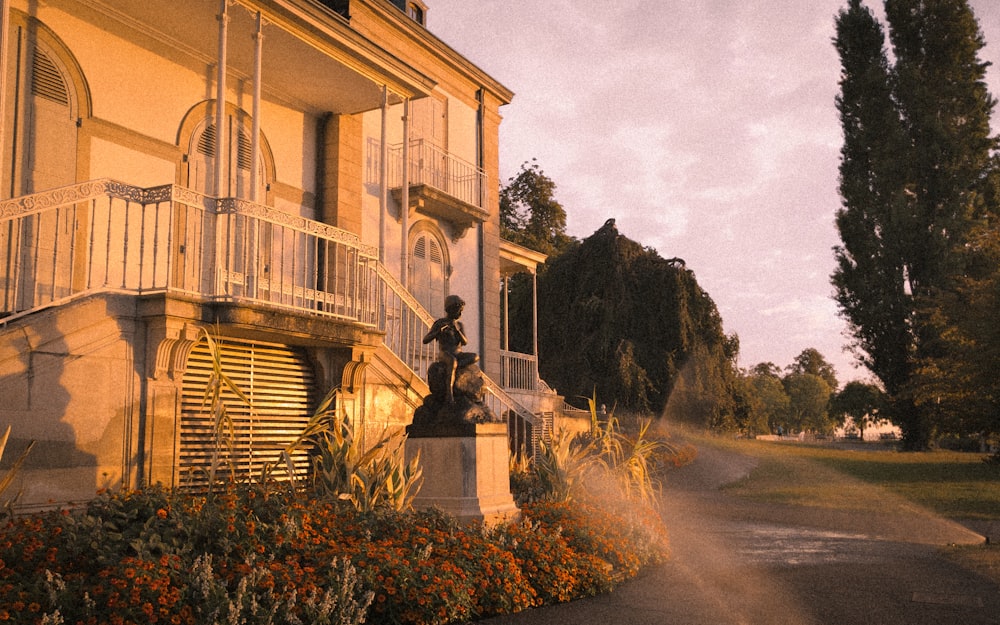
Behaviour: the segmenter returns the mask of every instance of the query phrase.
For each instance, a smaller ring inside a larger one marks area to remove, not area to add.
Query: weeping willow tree
[[[540,376],[570,400],[596,394],[600,402],[629,411],[661,414],[669,402],[672,415],[690,422],[711,427],[731,427],[735,408],[737,338],[724,335],[722,321],[715,304],[680,259],[667,259],[619,234],[612,219],[594,234],[550,260],[538,276],[538,331]],[[530,290],[526,285],[512,294],[512,313],[519,321],[511,324],[513,346],[530,344]]]

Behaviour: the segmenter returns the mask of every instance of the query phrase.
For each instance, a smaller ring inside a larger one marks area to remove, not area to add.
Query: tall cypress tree
[[[989,133],[989,118],[994,103],[984,84],[985,66],[977,57],[984,43],[973,13],[965,0],[886,0],[886,12],[895,65],[888,63],[882,28],[860,0],[854,0],[838,15],[836,44],[842,66],[841,93],[837,101],[844,130],[840,188],[843,205],[836,218],[842,242],[835,250],[838,266],[832,278],[842,314],[849,323],[860,360],[880,378],[893,401],[892,413],[911,448],[926,447],[933,431],[932,412],[912,402],[914,369],[936,340],[940,328],[915,311],[928,309],[963,273],[961,249],[975,220],[992,210],[983,193],[996,143]]]
[[[835,42],[842,64],[841,92],[836,101],[843,129],[844,141],[841,151],[840,192],[843,204],[835,220],[843,243],[835,248],[837,267],[832,279],[836,289],[836,299],[853,335],[855,352],[861,362],[878,377],[890,394],[898,393],[908,379],[910,366],[908,355],[912,341],[908,322],[912,307],[906,282],[908,273],[902,240],[906,231],[903,189],[904,177],[899,163],[906,144],[902,126],[892,95],[892,72],[884,46],[885,40],[883,29],[869,9],[858,0],[854,0],[838,16]]]

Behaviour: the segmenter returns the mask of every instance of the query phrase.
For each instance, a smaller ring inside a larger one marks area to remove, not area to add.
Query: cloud
[[[838,91],[839,61],[832,43],[835,17],[846,0],[761,0],[750,3],[727,0],[620,0],[616,2],[558,0],[434,0],[429,15],[430,29],[516,92],[515,101],[501,112],[501,173],[506,178],[515,174],[521,163],[535,157],[557,186],[556,195],[566,208],[569,233],[585,238],[613,216],[623,234],[670,257],[681,256],[719,307],[727,332],[740,334],[743,363],[768,361],[785,366],[805,348],[815,347],[844,375],[860,376],[842,350],[844,325],[831,298],[832,248],[838,241],[833,217],[840,204],[837,187],[841,135],[834,99]],[[1000,65],[1000,2],[972,0],[989,45],[981,57]],[[995,66],[992,93],[1000,95]]]

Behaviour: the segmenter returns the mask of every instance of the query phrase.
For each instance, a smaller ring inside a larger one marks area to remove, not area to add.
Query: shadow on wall
[[[24,509],[43,507],[92,497],[97,489],[97,457],[80,449],[79,434],[65,418],[73,395],[63,382],[67,366],[73,359],[65,337],[57,328],[57,315],[50,311],[0,330],[0,426],[11,425],[11,435],[4,456],[0,461],[0,469],[7,470],[32,440],[36,441],[7,496],[22,492],[17,507]]]

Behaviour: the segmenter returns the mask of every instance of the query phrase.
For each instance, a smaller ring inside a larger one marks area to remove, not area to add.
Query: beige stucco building
[[[243,471],[260,471],[299,430],[328,388],[341,387],[343,408],[366,433],[406,424],[427,390],[422,377],[435,353],[420,341],[450,292],[466,299],[465,328],[491,382],[488,396],[495,413],[508,422],[514,446],[539,435],[553,406],[538,389],[534,358],[502,350],[501,275],[537,265],[539,258],[500,241],[498,209],[498,126],[512,93],[426,29],[427,5],[375,0],[0,0],[3,15],[0,104],[0,430],[13,427],[6,461],[30,440],[37,441],[19,478],[23,507],[84,500],[102,488],[133,488],[158,481],[174,487],[203,479],[212,422],[203,409],[204,388],[213,374],[205,333],[218,342],[227,371],[250,398],[253,410],[232,407],[236,443],[232,459]],[[514,369],[520,401],[504,390]]]

